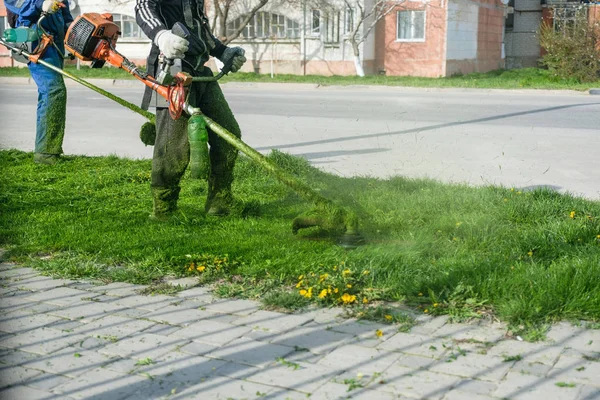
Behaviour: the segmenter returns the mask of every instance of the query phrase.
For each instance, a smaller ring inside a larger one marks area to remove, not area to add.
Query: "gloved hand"
[[[245,56],[245,51],[240,47],[227,47],[221,56],[220,61],[225,65],[231,64],[231,72],[237,72],[247,60]]]
[[[156,36],[154,41],[160,50],[166,58],[173,59],[181,59],[185,57],[185,53],[188,49],[189,45],[189,41],[174,34],[170,31],[164,30],[158,32]]]
[[[58,0],[44,0],[42,4],[42,11],[49,14],[52,14],[56,12],[61,8],[65,8],[65,4]]]

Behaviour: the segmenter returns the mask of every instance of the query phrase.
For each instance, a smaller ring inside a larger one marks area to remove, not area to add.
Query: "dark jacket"
[[[221,57],[226,47],[216,38],[211,33],[209,24],[204,12],[204,0],[136,0],[135,10],[137,23],[145,34],[154,42],[157,33],[163,30],[170,30],[176,22],[181,22],[186,26],[193,36],[190,40],[190,46],[185,59],[189,66],[196,68],[204,64],[210,56]],[[154,43],[149,59],[148,67],[150,72],[151,64],[155,64],[159,52]]]

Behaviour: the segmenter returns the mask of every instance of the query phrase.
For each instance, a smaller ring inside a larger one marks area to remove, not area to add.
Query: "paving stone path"
[[[143,286],[121,283],[104,285],[45,277],[31,269],[4,262],[0,267],[0,400],[73,399],[294,399],[471,399],[475,400],[496,399],[600,399],[600,330],[585,329],[564,323],[553,326],[545,343],[530,343],[506,337],[506,327],[498,323],[448,324],[445,318],[424,318],[407,334],[393,326],[342,319],[340,309],[326,309],[291,315],[261,310],[260,303],[244,300],[226,300],[213,297],[207,288],[195,287],[180,292],[175,296],[145,296],[137,294]],[[375,333],[379,328],[384,334],[379,338]]]

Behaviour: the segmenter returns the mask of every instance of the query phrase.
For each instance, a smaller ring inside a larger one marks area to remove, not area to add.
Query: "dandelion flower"
[[[424,313],[429,313],[429,311],[430,310],[426,309],[425,308]]]
[[[575,218],[576,213],[575,211],[571,211],[570,214],[570,218],[573,219]]]
[[[364,303],[362,304],[367,304],[368,302],[368,300],[365,296],[362,301]]]
[[[299,288],[303,283],[303,281],[299,281],[296,286],[296,288]]]
[[[343,275],[346,276],[350,275],[351,273],[352,272],[348,269],[346,269],[343,271]]]
[[[392,315],[384,315],[384,318],[389,321],[391,321],[393,319]]]
[[[204,271],[206,268],[206,266],[202,265],[203,266],[198,266],[196,269],[200,272],[204,272]]]
[[[298,278],[299,281],[303,280],[304,276],[305,275],[300,275]]]
[[[323,289],[318,296],[318,297],[322,299],[326,297],[328,293],[327,289]]]
[[[534,252],[530,251],[526,254],[530,257],[532,257],[533,253]]]
[[[377,331],[376,329],[375,335],[379,338],[380,338],[384,335],[383,334],[382,330],[378,329]]]
[[[302,296],[306,296],[307,292],[308,291],[303,289],[299,291],[299,294]]]
[[[418,292],[418,296],[423,296],[423,293],[420,292],[419,294]]]
[[[346,288],[352,288],[352,285],[350,284],[345,285],[348,287]]]
[[[335,295],[336,294],[339,292],[338,288],[335,288],[334,291]]]
[[[438,303],[434,303],[433,306],[435,308],[436,308],[440,305]]]
[[[344,293],[341,298],[342,302],[345,304],[350,304],[355,302],[356,301],[356,297],[355,295],[351,295],[347,293]]]

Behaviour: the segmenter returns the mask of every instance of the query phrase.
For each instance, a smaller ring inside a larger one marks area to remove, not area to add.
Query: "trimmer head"
[[[327,231],[343,235],[338,239],[338,244],[347,249],[353,249],[365,243],[364,237],[358,233],[358,221],[356,215],[350,211],[336,206],[331,203],[319,204],[311,210],[297,217],[293,220],[292,229],[293,234],[297,234],[300,229],[304,229],[312,227],[319,227]]]
[[[347,232],[342,235],[338,241],[338,245],[344,248],[349,250],[354,249],[366,243],[365,238],[361,234],[357,233],[349,233]]]

